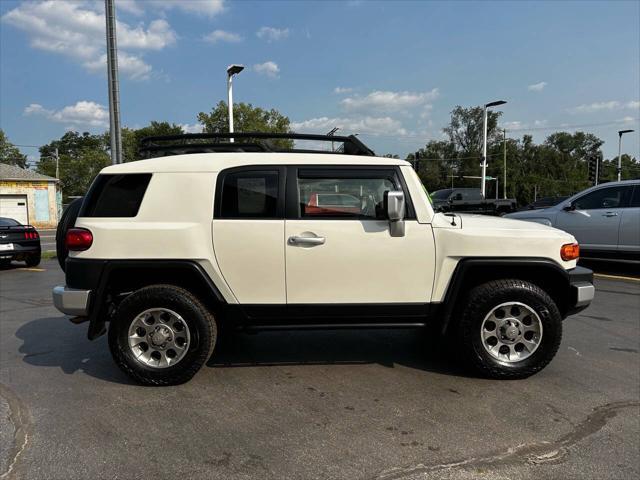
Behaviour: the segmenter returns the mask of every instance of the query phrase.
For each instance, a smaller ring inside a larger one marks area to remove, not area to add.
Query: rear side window
[[[634,189],[630,204],[630,207],[635,208],[640,207],[640,184],[634,186]]]
[[[267,170],[265,171],[242,171],[225,175],[222,187],[221,204],[216,214],[216,218],[277,218],[279,182],[279,172],[275,170]]]
[[[135,217],[139,210],[143,198],[151,178],[151,174],[131,174],[115,175],[103,174],[98,176],[88,193],[79,215],[81,217]]]

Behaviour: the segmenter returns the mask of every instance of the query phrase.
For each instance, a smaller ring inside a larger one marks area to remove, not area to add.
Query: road
[[[41,244],[42,251],[54,251],[54,253],[56,249],[55,240],[56,229],[39,229],[38,232],[40,236]]]
[[[495,381],[472,377],[439,351],[428,351],[423,337],[415,331],[317,332],[238,334],[223,344],[206,366],[190,383],[178,387],[152,388],[133,385],[112,363],[104,337],[90,343],[86,338],[86,325],[73,325],[52,307],[49,288],[64,281],[55,261],[47,261],[38,269],[13,269],[0,272],[0,474],[8,478],[37,479],[136,479],[140,478],[281,479],[577,479],[623,479],[640,477],[640,357],[640,282],[598,278],[596,300],[588,310],[565,321],[563,345],[554,361],[541,373],[523,381]]]

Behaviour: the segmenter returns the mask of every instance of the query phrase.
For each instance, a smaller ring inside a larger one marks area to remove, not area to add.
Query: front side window
[[[279,171],[247,171],[227,174],[223,181],[220,212],[220,218],[276,218],[279,180]]]
[[[603,188],[582,196],[573,202],[576,209],[581,210],[603,209],[622,208],[626,207],[628,201],[628,197],[630,192],[630,188],[626,186],[619,186],[615,187]]]
[[[377,175],[378,178],[366,178],[365,173],[360,177],[352,175],[327,175],[326,177],[314,176],[306,177],[302,173],[298,180],[299,206],[300,218],[344,218],[367,219],[385,219],[385,215],[383,203],[384,192],[399,189],[392,178]]]

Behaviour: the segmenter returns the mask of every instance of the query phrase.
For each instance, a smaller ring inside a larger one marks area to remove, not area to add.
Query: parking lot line
[[[19,271],[29,271],[38,272],[42,272],[46,271],[46,269],[38,268],[28,268],[24,267],[26,268],[18,268],[14,270]]]
[[[640,282],[640,278],[636,277],[625,276],[615,275],[602,274],[598,273],[594,273],[594,276],[598,278],[616,279],[623,280],[627,280],[636,282]]]

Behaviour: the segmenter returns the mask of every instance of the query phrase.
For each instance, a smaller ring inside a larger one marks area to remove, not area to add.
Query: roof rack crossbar
[[[376,154],[359,140],[355,135],[345,136],[338,136],[311,134],[289,133],[243,132],[235,132],[233,133],[203,133],[157,136],[142,138],[140,146],[140,153],[143,158],[150,158],[152,153],[168,155],[202,152],[270,152],[329,153],[355,155],[373,156]],[[286,148],[281,148],[268,142],[260,142],[255,140],[281,140],[305,140],[338,143],[342,144],[335,150],[330,152],[321,150]],[[248,143],[236,142],[236,140],[249,139]],[[220,142],[220,141],[233,138],[234,142]],[[214,142],[200,142],[200,140],[219,140]]]

